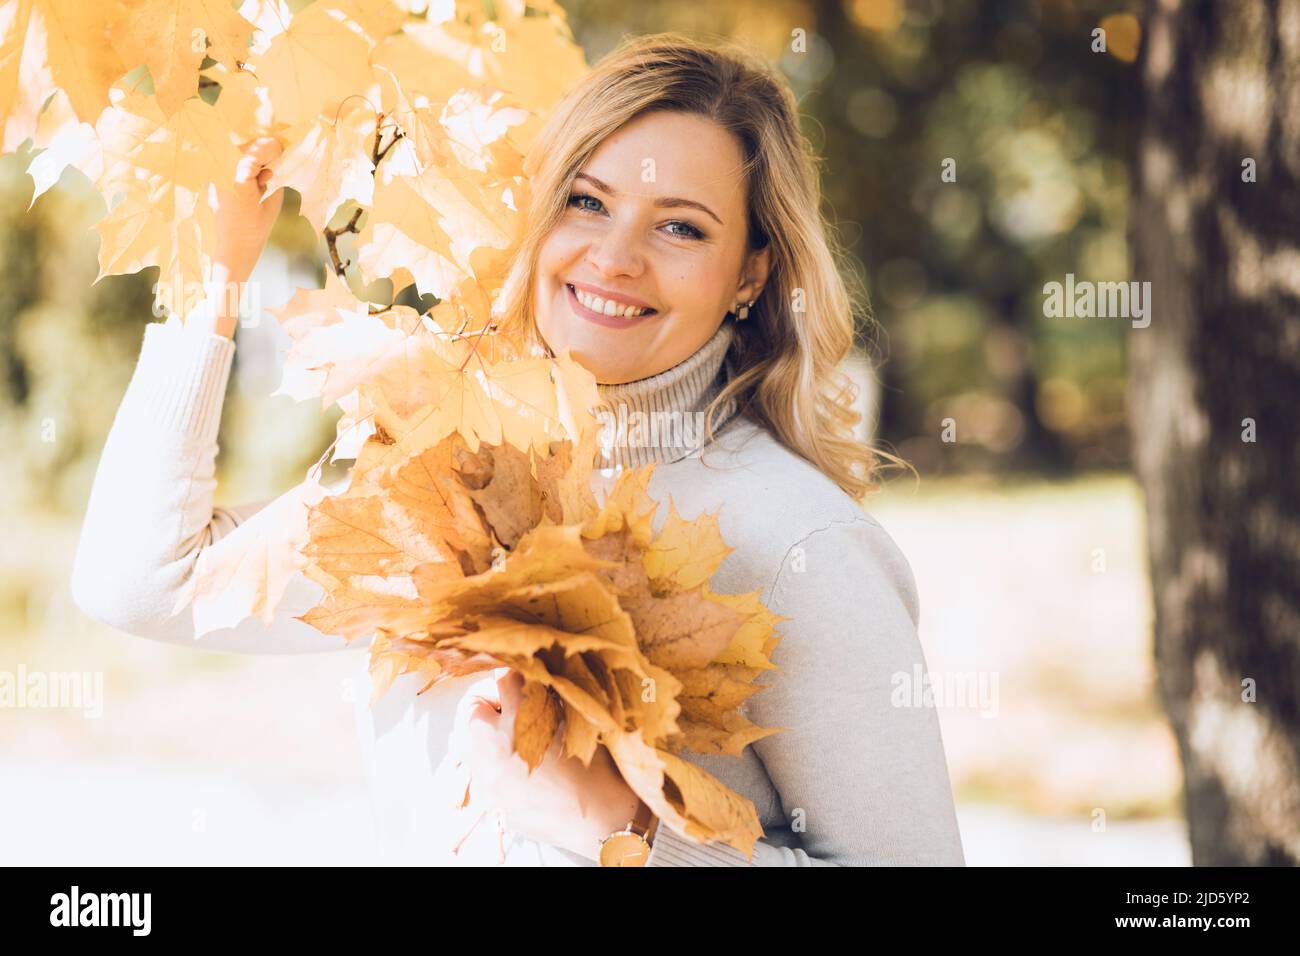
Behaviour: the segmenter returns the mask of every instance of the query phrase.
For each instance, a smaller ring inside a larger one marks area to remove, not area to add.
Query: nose
[[[586,263],[603,277],[618,277],[637,278],[644,272],[645,262],[635,227],[630,224],[626,226],[613,225],[590,243],[586,253]]]

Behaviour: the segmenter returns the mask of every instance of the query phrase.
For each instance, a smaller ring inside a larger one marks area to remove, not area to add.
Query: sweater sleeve
[[[140,357],[112,425],[97,468],[73,564],[71,590],[76,604],[89,616],[136,636],[208,650],[247,653],[290,653],[355,648],[340,637],[329,637],[295,618],[318,603],[323,590],[301,574],[294,575],[270,625],[253,618],[195,639],[192,609],[172,614],[202,551],[270,502],[214,509],[217,434],[235,348],[234,340],[194,327],[185,327],[174,317],[164,323],[149,323],[145,329]]]
[[[914,578],[907,560],[877,520],[866,515],[813,532],[790,548],[770,590],[769,609],[790,618],[778,626],[783,637],[771,656],[778,669],[760,677],[765,688],[750,699],[745,712],[758,725],[790,728],[752,743],[779,795],[781,809],[792,830],[800,835],[801,849],[757,841],[752,862],[734,848],[721,843],[697,844],[661,824],[646,864],[652,866],[768,866],[965,865],[937,714],[933,707],[909,706],[915,695],[896,690],[926,671],[917,629],[919,610]]]

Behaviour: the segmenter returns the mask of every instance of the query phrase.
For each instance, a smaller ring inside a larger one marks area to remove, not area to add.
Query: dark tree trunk
[[[1300,460],[1295,426],[1300,400],[1300,0],[1237,3],[1150,3],[1139,64],[1145,113],[1133,158],[1132,279],[1151,282],[1150,327],[1130,330],[1130,405],[1135,460],[1146,498],[1159,688],[1180,747],[1185,773],[1185,804],[1195,865],[1297,864],[1300,860]],[[1243,182],[1243,160],[1255,161],[1257,182]],[[1243,440],[1252,421],[1256,440]]]

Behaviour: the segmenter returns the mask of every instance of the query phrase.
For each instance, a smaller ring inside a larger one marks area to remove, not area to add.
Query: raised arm
[[[771,657],[779,669],[763,675],[764,689],[748,701],[747,715],[759,725],[788,727],[753,744],[780,797],[784,816],[801,836],[802,848],[786,848],[759,840],[752,862],[726,844],[698,845],[661,826],[647,865],[684,866],[965,865],[937,714],[933,708],[895,705],[897,674],[910,683],[926,668],[917,633],[918,605],[913,574],[897,545],[875,519],[866,516],[820,529],[798,543],[803,561],[785,561],[771,589],[768,607],[791,618],[779,626],[784,637]]]
[[[174,617],[171,613],[192,575],[201,552],[269,503],[261,502],[228,508],[214,508],[216,437],[235,346],[231,338],[174,320],[146,325],[138,364],[110,431],[95,476],[72,571],[72,594],[79,607],[88,615],[133,635],[208,650],[250,653],[293,653],[360,647],[326,635],[293,618],[318,602],[322,589],[301,575],[294,576],[271,624],[254,619],[194,639],[193,616],[188,607]]]
[[[293,653],[357,647],[339,638],[329,638],[294,618],[318,603],[322,589],[300,574],[293,577],[270,625],[254,619],[194,639],[192,610],[172,613],[192,576],[200,553],[270,502],[261,502],[229,508],[214,508],[216,441],[235,345],[233,339],[239,311],[238,289],[247,280],[264,247],[283,200],[282,189],[266,197],[267,164],[280,152],[280,143],[267,136],[246,146],[231,189],[218,192],[217,238],[208,303],[200,314],[148,325],[135,372],[115,418],[96,473],[72,573],[72,594],[83,612],[121,630],[152,639],[213,650],[250,653]]]

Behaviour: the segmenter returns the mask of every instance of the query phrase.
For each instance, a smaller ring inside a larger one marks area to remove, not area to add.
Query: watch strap
[[[640,835],[648,839],[656,820],[652,810],[644,801],[640,801],[633,819],[630,824],[630,828]]]

